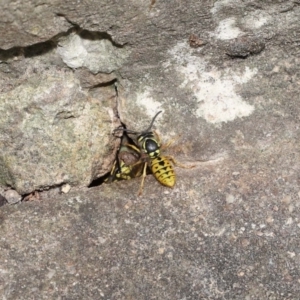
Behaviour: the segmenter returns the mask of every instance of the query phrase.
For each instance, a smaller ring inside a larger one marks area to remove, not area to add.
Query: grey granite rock
[[[1,132],[0,179],[4,189],[16,188],[20,193],[43,189],[35,200],[0,207],[1,240],[0,292],[3,299],[119,299],[299,299],[299,253],[300,203],[299,180],[300,160],[299,137],[299,74],[300,7],[298,1],[180,1],[91,1],[48,1],[41,3],[33,0],[29,2],[4,1],[0,16],[1,43],[0,64]],[[180,136],[176,143],[164,151],[163,155],[173,155],[178,161],[197,165],[194,169],[175,168],[178,182],[173,190],[159,184],[151,174],[147,176],[143,196],[137,197],[141,178],[86,189],[89,182],[107,172],[111,167],[119,142],[110,133],[120,124],[117,116],[130,129],[139,131],[146,128],[158,110],[163,110],[153,125],[164,141]],[[78,37],[83,33],[93,36],[86,41],[113,46],[105,55],[109,62],[116,52],[122,58],[102,69],[86,60],[80,65],[70,65],[71,57],[79,49],[67,48],[62,57],[59,47],[73,36]],[[60,194],[63,184],[72,186],[69,194]],[[244,40],[244,36],[259,37],[259,41]],[[120,96],[116,105],[116,85]],[[228,48],[234,55],[228,57]]]

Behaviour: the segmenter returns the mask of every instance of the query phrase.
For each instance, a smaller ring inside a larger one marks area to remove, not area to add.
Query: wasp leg
[[[153,130],[154,135],[155,133],[155,137],[156,139],[158,144],[160,145],[161,143],[161,138],[159,134],[156,130]]]
[[[126,146],[134,150],[138,153],[140,153],[141,152],[139,148],[134,145],[126,143],[126,144],[123,145]]]
[[[163,144],[161,145],[161,138],[157,131],[156,130],[152,131],[154,132],[156,137],[157,141],[158,144],[162,146],[159,148],[162,150],[163,150],[169,147],[181,137],[180,135],[179,135],[174,138],[170,140],[165,144]]]
[[[117,171],[116,170],[116,163],[117,165],[116,159],[113,164],[113,166],[109,175],[108,178],[105,179],[104,182],[109,183],[113,182],[115,178],[115,175]]]
[[[186,165],[182,164],[175,160],[173,156],[164,156],[175,165],[181,168],[185,168],[188,169],[193,168],[196,166],[194,165]]]
[[[168,148],[173,144],[180,139],[181,135],[177,135],[177,136],[170,140],[165,144],[164,144],[159,148],[163,150]]]
[[[146,175],[147,163],[144,163],[144,166],[143,171],[141,184],[138,192],[138,196],[141,196],[143,191],[144,182]]]

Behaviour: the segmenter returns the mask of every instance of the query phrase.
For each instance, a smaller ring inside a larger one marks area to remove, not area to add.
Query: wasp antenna
[[[156,114],[153,118],[150,124],[150,126],[143,132],[149,132],[154,123],[154,122],[156,118],[162,111],[160,111],[157,113]]]
[[[124,131],[130,134],[136,134],[136,135],[140,133],[138,132],[127,129],[124,129]]]
[[[138,132],[130,130],[125,128],[119,127],[114,130],[114,132],[119,131],[127,132],[129,134],[134,134],[136,135],[141,134],[141,132]],[[149,127],[144,131],[142,133],[144,133],[149,132],[156,118],[162,111],[158,111],[160,112],[157,112],[155,116],[153,118],[151,122]]]
[[[128,132],[126,133],[133,134],[139,134],[139,132],[134,131],[124,128],[117,128],[113,130],[115,131],[114,132],[119,131]]]
[[[119,127],[114,129],[113,132],[114,133],[118,131],[124,131],[125,129],[121,126]]]

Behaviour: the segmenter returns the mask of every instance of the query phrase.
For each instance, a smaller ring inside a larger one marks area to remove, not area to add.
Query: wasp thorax
[[[145,146],[144,148],[147,154],[151,157],[157,157],[160,153],[160,148],[157,142],[157,141],[151,139],[147,139],[145,142],[144,146]]]
[[[141,150],[152,158],[154,158],[160,155],[160,146],[151,132],[143,134],[139,138],[138,136],[138,140],[140,147]]]

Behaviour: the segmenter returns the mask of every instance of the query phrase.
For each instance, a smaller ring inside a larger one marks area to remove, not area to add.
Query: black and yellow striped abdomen
[[[155,178],[162,184],[168,187],[172,187],[175,185],[176,179],[175,173],[173,167],[171,163],[166,157],[162,156],[158,156],[155,158],[150,160],[150,164],[151,170]]]

